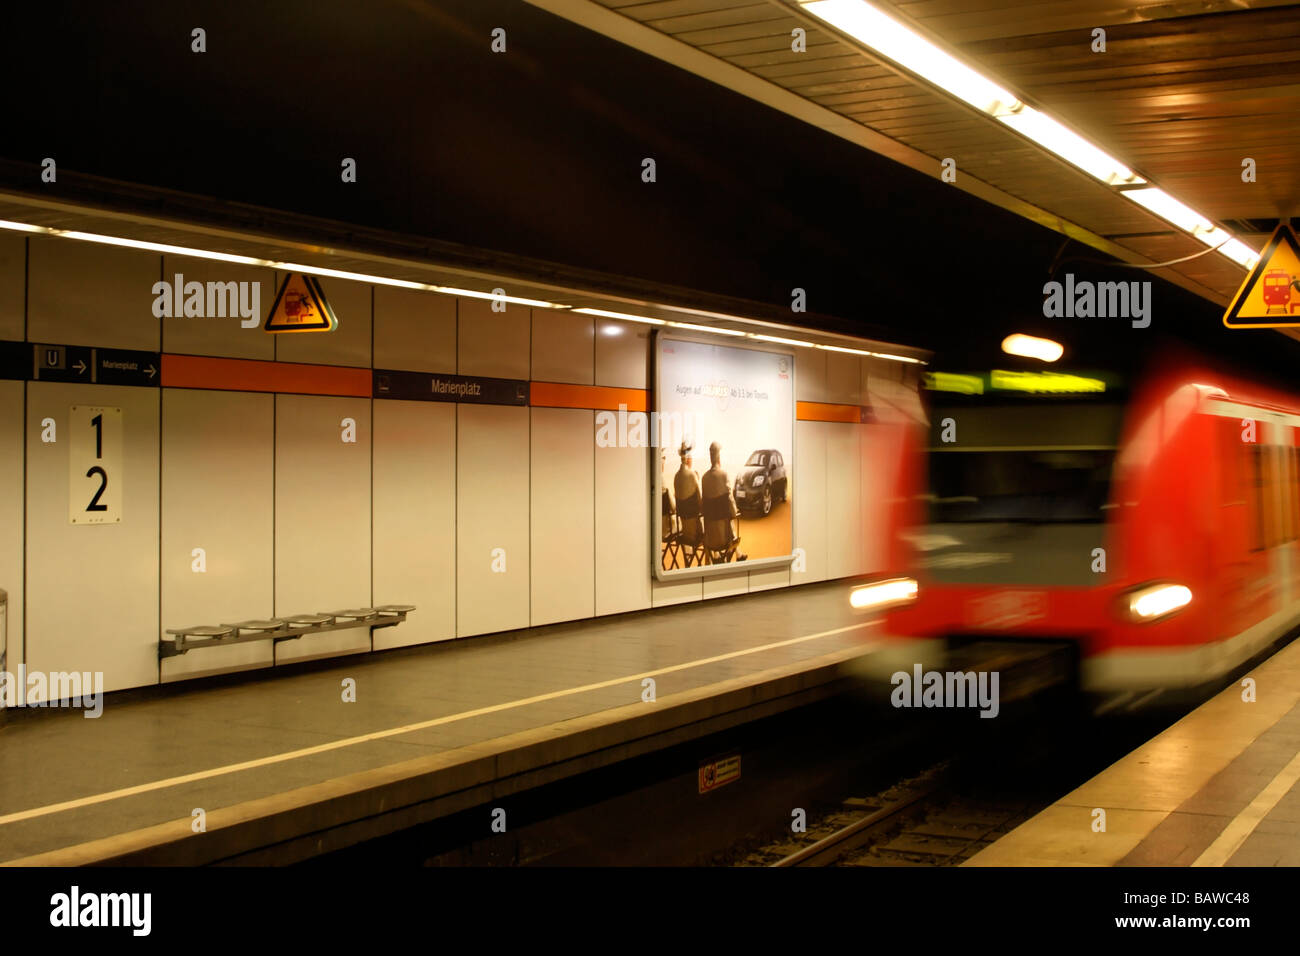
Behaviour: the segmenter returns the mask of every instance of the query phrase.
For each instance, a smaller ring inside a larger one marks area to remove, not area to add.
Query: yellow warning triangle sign
[[[1279,223],[1255,267],[1239,289],[1224,317],[1224,324],[1230,328],[1268,328],[1300,326],[1300,244],[1288,223]]]
[[[279,290],[263,327],[264,331],[274,333],[331,331],[337,328],[338,321],[324,294],[318,280],[313,276],[291,273],[286,278]]]

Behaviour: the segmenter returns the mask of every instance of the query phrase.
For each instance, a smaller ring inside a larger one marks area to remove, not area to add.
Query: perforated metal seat
[[[294,626],[309,626],[333,623],[334,619],[333,616],[322,614],[300,614],[289,616],[283,619],[285,623]]]
[[[235,632],[235,627],[228,625],[206,626],[206,625],[166,631],[166,633],[178,636],[221,638],[229,636]]]
[[[353,609],[331,612],[331,616],[337,618],[360,620],[368,619],[377,615],[377,610],[374,608],[358,608]]]

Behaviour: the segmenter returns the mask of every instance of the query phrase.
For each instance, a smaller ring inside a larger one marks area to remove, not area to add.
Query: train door
[[[1272,428],[1278,439],[1269,448],[1273,456],[1273,498],[1277,524],[1275,535],[1278,544],[1273,550],[1277,557],[1276,565],[1278,584],[1278,600],[1284,609],[1289,609],[1295,598],[1295,553],[1295,504],[1291,498],[1292,479],[1291,470],[1292,425],[1275,424]]]
[[[1300,449],[1296,443],[1300,430],[1288,424],[1283,429],[1285,437],[1281,448],[1287,465],[1287,481],[1283,490],[1289,518],[1288,531],[1288,541],[1286,547],[1288,565],[1286,601],[1291,602],[1300,602]]]
[[[1270,573],[1277,587],[1277,598],[1280,610],[1289,610],[1296,597],[1294,576],[1296,567],[1295,546],[1295,503],[1293,495],[1294,482],[1292,449],[1294,440],[1292,426],[1282,423],[1271,423],[1269,430],[1269,442],[1265,449],[1267,462],[1264,492],[1269,499],[1264,511],[1267,516],[1272,511],[1269,522],[1267,547],[1270,553]]]
[[[1269,423],[1260,423],[1256,441],[1242,443],[1241,448],[1245,458],[1243,475],[1248,505],[1247,525],[1249,542],[1245,565],[1246,575],[1240,597],[1243,627],[1256,623],[1280,610],[1276,527],[1275,484],[1273,480],[1272,427]]]

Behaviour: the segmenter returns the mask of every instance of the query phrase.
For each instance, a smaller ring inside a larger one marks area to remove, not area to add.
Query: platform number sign
[[[69,423],[70,440],[69,511],[71,523],[83,525],[120,523],[124,468],[122,450],[123,417],[121,408],[94,406],[72,406]]]

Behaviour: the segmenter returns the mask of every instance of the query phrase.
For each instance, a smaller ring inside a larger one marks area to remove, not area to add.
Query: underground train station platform
[[[228,678],[106,697],[101,717],[87,720],[79,710],[13,711],[0,736],[0,863],[7,865],[282,863],[308,858],[828,697],[843,686],[841,666],[870,652],[877,624],[848,607],[848,582],[839,581],[338,660],[278,676]],[[355,681],[355,702],[344,702],[344,682]],[[206,830],[195,833],[195,810],[203,810]]]
[[[1112,866],[1271,867],[1300,865],[1300,641],[1294,641],[1157,736],[970,859],[965,866]],[[1247,701],[1246,678],[1253,680],[1255,700]],[[1103,810],[1105,830],[1096,829]]]

